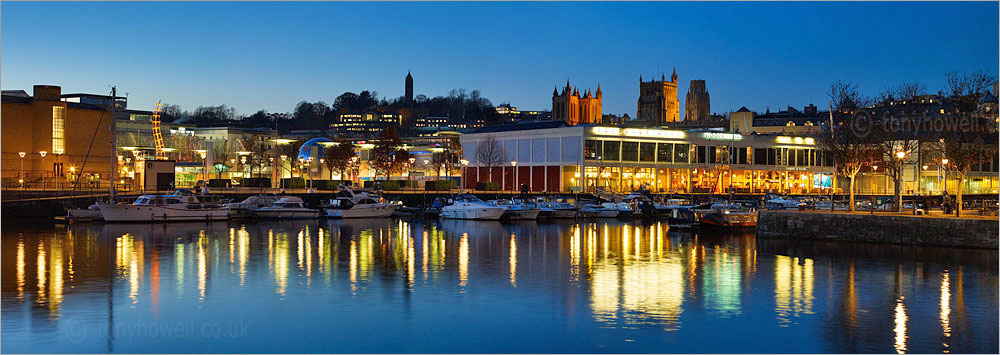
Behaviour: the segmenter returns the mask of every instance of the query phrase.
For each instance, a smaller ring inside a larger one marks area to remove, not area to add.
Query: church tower
[[[406,102],[411,103],[413,102],[413,78],[409,71],[405,79],[405,96]]]
[[[637,113],[636,120],[645,121],[647,126],[661,126],[668,122],[676,122],[680,120],[679,109],[679,103],[677,87],[678,79],[675,68],[669,81],[665,81],[665,75],[661,73],[661,80],[658,81],[654,79],[647,82],[642,81],[642,77],[640,75],[640,93],[637,102]]]
[[[684,121],[708,120],[710,116],[710,98],[709,93],[707,90],[705,80],[691,80],[689,89],[686,98]]]
[[[568,79],[566,85],[561,93],[554,87],[552,102],[552,119],[563,121],[570,125],[600,123],[602,116],[602,93],[599,86],[595,94],[588,89],[581,95],[579,89],[571,86]]]

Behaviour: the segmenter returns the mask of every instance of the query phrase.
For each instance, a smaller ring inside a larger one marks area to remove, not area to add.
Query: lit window
[[[65,107],[57,106],[53,106],[53,111],[52,118],[53,116],[52,141],[52,151],[56,152],[65,150],[64,132],[65,126]]]

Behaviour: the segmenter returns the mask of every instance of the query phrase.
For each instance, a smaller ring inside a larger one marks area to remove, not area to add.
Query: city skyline
[[[860,3],[725,4],[683,3],[628,4],[480,3],[471,4],[241,3],[160,4],[156,3],[3,3],[2,88],[29,91],[34,84],[60,85],[67,92],[105,93],[112,84],[128,95],[134,109],[151,109],[158,99],[187,109],[225,104],[247,115],[262,109],[272,112],[290,112],[299,101],[331,103],[341,93],[374,90],[387,99],[403,96],[406,71],[414,73],[414,95],[440,96],[455,88],[478,89],[496,105],[507,102],[522,109],[551,110],[551,92],[566,80],[590,87],[600,84],[605,96],[603,113],[635,115],[639,76],[646,80],[678,70],[678,97],[685,98],[691,80],[705,80],[714,112],[736,111],[742,105],[759,112],[813,104],[825,109],[829,84],[837,79],[857,82],[868,95],[903,82],[922,82],[932,93],[944,87],[945,72],[982,70],[997,74],[997,3]],[[110,15],[122,20],[112,24],[81,20]],[[594,23],[593,28],[570,28],[569,24]]]

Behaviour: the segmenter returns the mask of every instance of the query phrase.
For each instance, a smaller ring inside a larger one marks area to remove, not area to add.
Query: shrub
[[[495,191],[499,190],[499,186],[498,183],[494,182],[484,181],[477,181],[475,187],[476,190],[489,191]]]
[[[240,182],[240,187],[263,187],[267,188],[271,187],[271,178],[243,178]]]
[[[281,186],[285,188],[305,188],[305,182],[304,178],[300,177],[294,178],[283,178]]]
[[[229,179],[210,179],[208,185],[210,187],[227,188],[231,187],[231,180]]]
[[[430,181],[425,181],[425,190],[430,191],[446,191],[457,187],[457,183],[453,180],[434,180]]]

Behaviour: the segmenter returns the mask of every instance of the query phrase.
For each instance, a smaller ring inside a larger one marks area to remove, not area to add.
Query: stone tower
[[[413,78],[409,71],[405,79],[405,98],[408,103],[412,103],[413,101]]]
[[[659,126],[669,122],[676,122],[680,120],[679,111],[679,103],[677,89],[677,76],[675,68],[671,77],[671,81],[666,81],[664,76],[661,73],[661,80],[652,80],[645,83],[640,75],[640,92],[637,104],[637,113],[636,120],[645,121],[648,126]]]
[[[686,97],[685,112],[684,120],[688,121],[707,120],[710,116],[710,98],[706,86],[705,80],[691,80],[689,90]]]
[[[554,87],[552,102],[552,119],[563,121],[570,125],[600,123],[602,118],[602,93],[599,83],[596,91],[592,94],[589,89],[581,96],[578,89],[572,87],[567,79],[567,84],[561,93]]]

